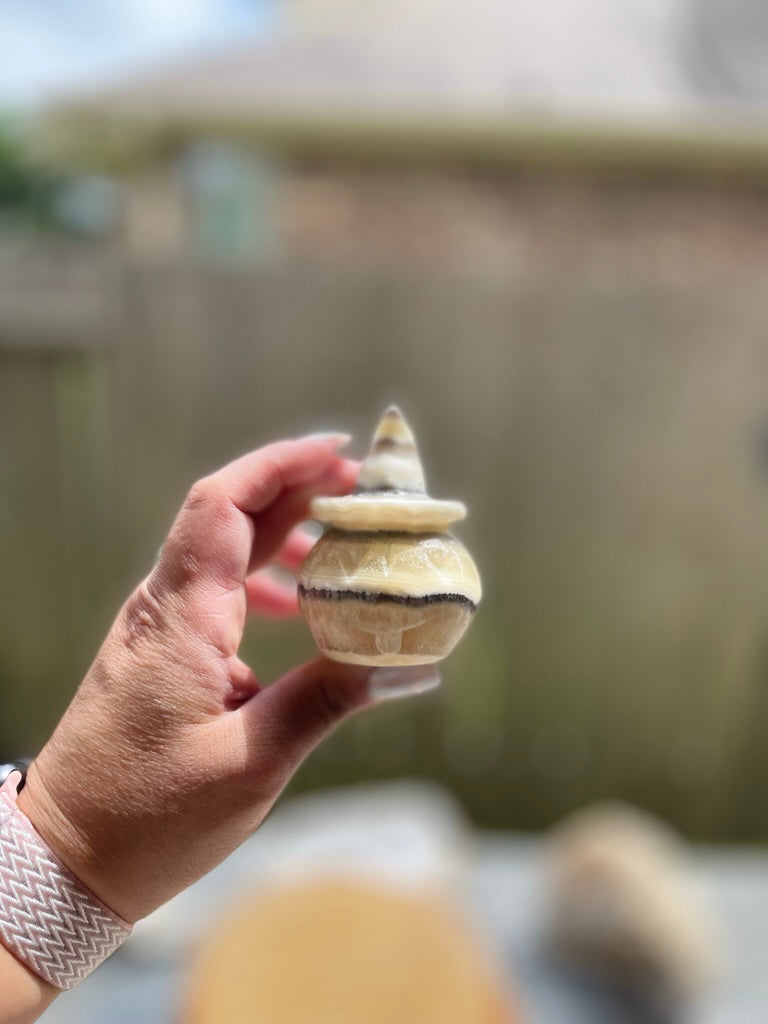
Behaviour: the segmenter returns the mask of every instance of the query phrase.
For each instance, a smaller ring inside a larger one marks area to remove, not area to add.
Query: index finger
[[[340,474],[345,461],[336,456],[337,449],[349,439],[347,434],[331,434],[277,442],[243,456],[195,484],[190,491],[164,545],[156,571],[159,581],[175,590],[197,581],[213,582],[227,590],[242,585],[248,572],[259,515],[266,515],[281,494],[305,489],[331,472],[337,463]]]

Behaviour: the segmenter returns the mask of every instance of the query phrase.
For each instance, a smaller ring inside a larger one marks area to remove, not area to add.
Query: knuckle
[[[166,629],[166,617],[161,604],[154,592],[149,577],[139,584],[124,606],[123,613],[123,621],[126,646],[132,650],[141,645],[158,639]]]
[[[184,505],[187,510],[194,511],[206,507],[212,498],[212,488],[208,478],[202,478],[194,483],[187,494]]]
[[[158,572],[165,582],[173,589],[182,589],[195,581],[200,572],[199,558],[193,535],[183,520],[175,524],[164,545],[157,567]]]
[[[279,456],[279,444],[267,447],[261,450],[260,469],[260,476],[263,488],[267,490],[271,483],[278,487],[282,480],[283,472]]]
[[[185,500],[183,509],[184,513],[191,513],[196,519],[200,519],[204,529],[226,526],[238,517],[238,511],[228,497],[217,485],[213,478],[208,477],[197,481],[190,489]]]
[[[240,569],[243,527],[243,516],[213,476],[201,479],[190,489],[164,546],[161,562],[162,574],[172,591],[182,591],[198,582],[202,576],[213,573],[217,575],[237,575]]]

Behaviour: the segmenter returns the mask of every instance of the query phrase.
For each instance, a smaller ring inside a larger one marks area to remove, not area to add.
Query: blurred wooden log
[[[193,968],[180,1019],[186,1024],[448,1024],[513,1024],[521,1018],[513,1009],[490,957],[478,938],[449,904],[433,897],[367,884],[327,880],[284,885],[251,899],[212,931]]]

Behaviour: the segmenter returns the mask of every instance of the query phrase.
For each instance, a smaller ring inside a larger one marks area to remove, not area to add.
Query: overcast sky
[[[269,22],[271,0],[0,0],[0,103],[6,106],[36,103],[61,90],[72,89],[90,81],[118,75],[155,59],[264,31]]]

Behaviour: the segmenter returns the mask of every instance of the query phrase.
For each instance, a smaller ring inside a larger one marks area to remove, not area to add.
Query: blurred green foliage
[[[0,217],[17,222],[33,224],[37,227],[52,228],[56,222],[53,213],[53,204],[56,186],[56,177],[49,171],[44,170],[30,159],[25,143],[25,133],[22,123],[5,118],[0,120]]]

